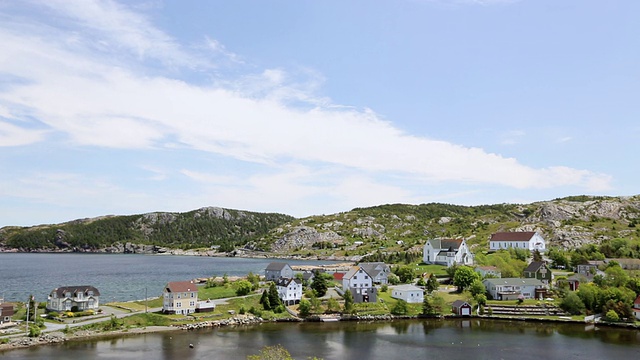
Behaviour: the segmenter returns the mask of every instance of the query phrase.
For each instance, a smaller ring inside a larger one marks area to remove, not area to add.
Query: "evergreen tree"
[[[259,302],[263,307],[264,310],[271,310],[272,307],[271,306],[269,298],[268,291],[266,290],[264,290],[261,297]]]
[[[439,283],[435,275],[432,272],[432,275],[431,273],[427,282],[426,289],[428,293],[432,293],[434,291],[438,290],[439,286]]]
[[[274,309],[279,305],[281,304],[281,300],[277,291],[276,285],[272,282],[270,285],[268,294],[269,302],[271,306],[272,309]]]
[[[344,310],[343,312],[347,314],[352,314],[354,310],[354,301],[352,293],[348,290],[346,290],[343,296],[344,298]]]

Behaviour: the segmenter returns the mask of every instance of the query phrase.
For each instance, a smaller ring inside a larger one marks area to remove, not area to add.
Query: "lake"
[[[26,302],[30,294],[35,295],[37,301],[44,302],[53,289],[61,286],[92,285],[99,289],[101,296],[101,303],[145,299],[145,289],[149,297],[161,296],[164,285],[170,281],[180,281],[213,276],[222,277],[225,273],[229,276],[244,276],[251,272],[262,275],[266,266],[273,261],[285,261],[292,265],[314,265],[336,263],[331,261],[287,260],[189,256],[120,254],[54,253],[0,253],[0,297],[4,297],[5,301],[19,301]]]
[[[454,360],[499,359],[535,360],[562,359],[596,360],[611,359],[637,359],[640,354],[640,332],[636,330],[588,326],[577,324],[533,323],[475,319],[465,320],[435,320],[429,319],[371,323],[344,322],[324,323],[269,323],[253,326],[193,331],[181,331],[141,335],[97,341],[84,341],[8,351],[0,355],[4,359],[51,359],[55,358],[92,359],[246,359],[246,355],[255,354],[264,346],[283,345],[295,359],[305,359],[312,356],[328,359],[439,359]]]

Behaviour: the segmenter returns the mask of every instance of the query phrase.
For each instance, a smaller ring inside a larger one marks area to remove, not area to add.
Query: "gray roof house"
[[[293,270],[288,263],[276,262],[271,262],[265,269],[265,277],[266,281],[277,281],[280,277],[285,278],[293,278],[294,274]]]
[[[392,272],[389,266],[383,262],[365,262],[359,264],[371,277],[374,284],[388,284],[388,274]]]

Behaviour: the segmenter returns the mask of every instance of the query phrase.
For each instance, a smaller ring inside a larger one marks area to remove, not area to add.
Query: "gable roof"
[[[640,305],[640,295],[638,295],[634,302],[634,305]]]
[[[471,305],[467,302],[463,300],[457,300],[452,303],[453,308],[454,307],[459,308],[463,306],[466,306],[471,307]]]
[[[343,279],[350,279],[360,270],[361,270],[370,276],[370,274],[360,266],[353,266],[348,272],[344,274]]]
[[[498,232],[491,235],[490,241],[529,241],[537,232]]]
[[[178,281],[176,282],[169,282],[165,287],[166,291],[175,293],[180,292],[193,292],[193,291],[197,292],[199,290],[198,289],[197,285],[190,281]]]
[[[266,268],[265,270],[272,271],[282,271],[284,268],[289,266],[288,263],[276,262],[271,262]]]
[[[2,314],[2,316],[12,316],[16,313],[15,312],[13,304],[5,303],[1,304],[0,305],[0,314]]]
[[[87,296],[89,291],[93,291],[93,296],[99,296],[100,294],[97,288],[89,285],[84,285],[82,286],[72,286],[60,287],[53,290],[51,294],[55,293],[59,297],[61,298],[65,296],[65,293],[70,292],[74,295],[78,293],[82,293]]]
[[[368,263],[360,263],[359,266],[370,275],[375,278],[376,277],[381,273],[384,272],[385,267],[389,268],[387,267],[389,266],[382,262],[372,262]]]
[[[345,274],[345,273],[340,272],[337,272],[333,273],[333,278],[336,280],[342,280]]]
[[[462,239],[451,239],[435,238],[437,239],[432,239],[428,240],[433,248],[435,249],[450,250],[448,249],[458,250],[462,244],[464,240]]]
[[[546,263],[542,261],[533,261],[525,268],[524,272],[536,272],[541,268],[546,265]]]
[[[299,285],[301,284],[301,281],[299,279],[291,278],[279,278],[276,282],[276,286],[284,287],[288,287],[291,282],[294,282]]]

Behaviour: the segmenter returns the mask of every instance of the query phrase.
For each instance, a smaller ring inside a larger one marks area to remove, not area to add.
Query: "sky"
[[[554,0],[372,0],[336,1],[54,0],[0,1],[0,226],[57,223],[81,218],[162,211],[181,212],[208,206],[305,216],[337,213],[361,207],[393,203],[417,204],[434,202],[464,205],[535,202],[579,194],[621,196],[639,194],[640,118],[640,1]]]

